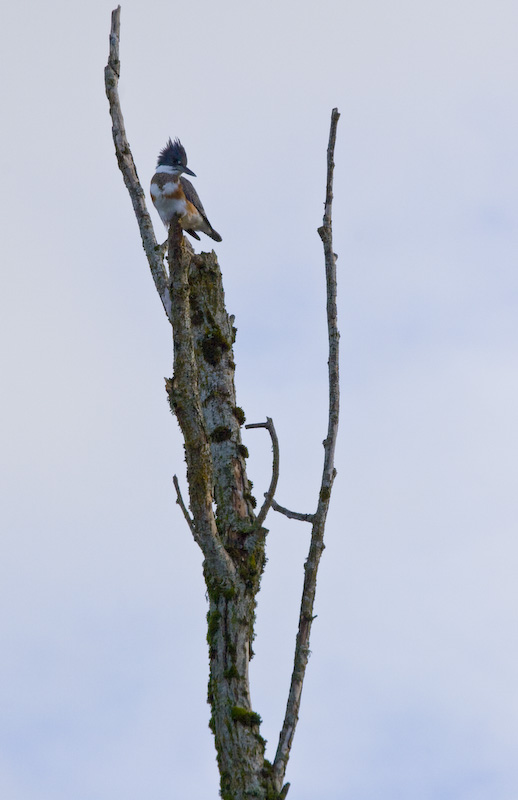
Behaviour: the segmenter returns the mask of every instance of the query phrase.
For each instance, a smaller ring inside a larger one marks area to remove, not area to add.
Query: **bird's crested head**
[[[166,145],[160,152],[157,162],[157,167],[164,166],[172,167],[180,172],[187,172],[192,175],[190,170],[187,169],[187,155],[185,149],[177,137],[173,142],[170,137]]]

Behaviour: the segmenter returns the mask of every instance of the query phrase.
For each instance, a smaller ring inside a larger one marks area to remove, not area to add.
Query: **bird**
[[[196,239],[201,240],[196,231],[201,231],[217,242],[223,241],[221,235],[213,228],[208,219],[200,199],[192,183],[182,176],[183,172],[196,178],[196,174],[187,167],[187,155],[185,149],[177,137],[173,142],[170,137],[167,143],[158,156],[156,171],[151,181],[150,190],[152,201],[164,224],[168,228],[175,214],[179,215],[180,227]]]

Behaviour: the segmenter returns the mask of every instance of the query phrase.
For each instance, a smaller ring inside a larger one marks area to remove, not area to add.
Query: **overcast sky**
[[[237,396],[251,423],[273,417],[282,446],[278,502],[303,512],[315,510],[327,422],[325,287],[319,227],[323,211],[326,149],[331,108],[341,110],[336,150],[334,229],[339,275],[342,413],[334,490],[318,587],[310,658],[298,729],[288,770],[291,800],[514,800],[518,797],[517,454],[518,449],[517,94],[518,5],[512,0],[320,0],[149,2],[123,1],[120,92],[130,145],[146,192],[159,152],[169,136],[181,138],[197,178],[193,180],[222,243],[215,245],[223,272],[229,313],[236,314]],[[1,351],[0,796],[6,800],[217,800],[218,781],[206,694],[208,664],[201,557],[176,503],[171,476],[177,472],[186,493],[182,440],[166,401],[163,378],[171,375],[172,337],[145,260],[130,201],[116,164],[103,81],[113,0],[32,2],[3,4],[0,29],[3,282],[0,297]],[[251,665],[253,707],[262,717],[268,757],[273,757],[286,703],[309,527],[270,513],[267,566],[259,599],[256,656]],[[271,452],[265,431],[245,431],[250,474],[259,498],[269,484]],[[158,238],[166,233],[153,209]]]

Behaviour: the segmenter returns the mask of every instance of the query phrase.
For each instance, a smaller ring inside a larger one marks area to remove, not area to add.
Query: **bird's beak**
[[[197,175],[186,166],[182,166],[182,172],[192,176],[195,177]]]

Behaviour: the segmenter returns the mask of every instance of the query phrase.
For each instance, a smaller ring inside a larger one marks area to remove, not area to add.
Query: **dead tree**
[[[196,543],[202,550],[209,603],[207,636],[210,664],[208,699],[212,712],[209,725],[214,732],[222,800],[279,800],[286,797],[289,786],[284,779],[299,712],[302,688],[308,657],[318,567],[323,548],[324,529],[335,474],[334,455],[339,413],[338,334],[336,300],[336,256],[333,252],[331,219],[334,145],[339,114],[336,108],[332,111],[327,160],[327,186],[323,224],[318,230],[324,246],[329,344],[329,414],[321,484],[315,513],[297,513],[280,506],[274,499],[279,469],[279,446],[272,419],[245,427],[268,429],[273,447],[273,472],[270,487],[257,515],[246,470],[247,451],[239,434],[245,418],[235,396],[233,346],[235,330],[225,308],[221,273],[215,252],[196,254],[184,238],[177,218],[169,227],[167,268],[162,249],[157,243],[126,135],[118,96],[120,7],[112,12],[109,59],[105,71],[105,84],[111,112],[116,156],[135,211],[152,276],[167,317],[173,328],[174,354],[173,378],[165,382],[169,403],[178,420],[185,442],[190,511],[184,502],[176,475],[174,481],[178,502]],[[251,706],[248,666],[252,653],[256,600],[265,563],[266,517],[271,508],[293,519],[310,522],[311,531],[292,675],[283,727],[273,764],[265,759],[265,742],[260,733],[261,718]]]

